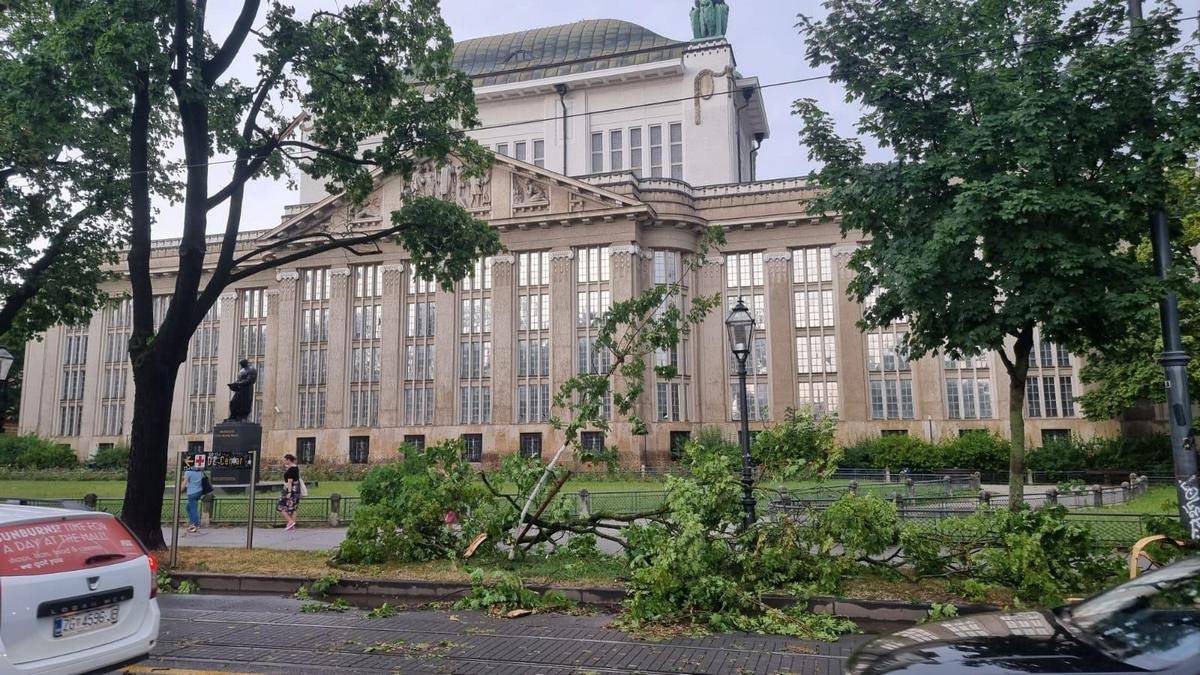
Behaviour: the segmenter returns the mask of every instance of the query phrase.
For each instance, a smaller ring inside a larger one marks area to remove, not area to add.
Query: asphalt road
[[[780,637],[738,634],[651,641],[636,639],[609,627],[611,615],[538,615],[515,619],[494,618],[482,613],[452,610],[416,610],[381,619],[368,619],[363,611],[304,613],[298,600],[268,597],[167,595],[160,598],[163,618],[160,640],[150,662],[131,672],[186,672],[209,671],[255,673],[478,673],[524,675],[639,673],[733,673],[738,675],[796,673],[841,673],[846,658],[865,636],[850,636],[832,644]]]

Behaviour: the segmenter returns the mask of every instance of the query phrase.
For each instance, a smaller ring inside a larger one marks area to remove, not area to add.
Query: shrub
[[[1148,473],[1171,473],[1173,469],[1169,436],[1160,434],[1148,436],[1126,436],[1102,438],[1082,439],[1075,437],[1050,442],[1030,452],[1027,462],[1030,469],[1040,472],[1060,472],[1086,470],[1095,470]]]
[[[836,418],[829,416],[818,416],[807,410],[788,410],[783,420],[766,428],[758,434],[752,448],[753,459],[761,466],[765,474],[780,480],[801,479],[808,480],[829,475],[835,468],[842,453],[835,443]]]
[[[420,562],[456,556],[462,552],[470,540],[482,531],[489,534],[486,547],[492,548],[515,518],[510,509],[495,504],[463,455],[464,447],[460,440],[451,440],[419,450],[405,445],[403,462],[372,468],[367,474],[360,489],[363,505],[356,509],[345,538],[334,557],[339,562],[369,564],[389,562]]]
[[[52,469],[73,468],[79,464],[73,450],[69,446],[57,444],[34,435],[25,435],[21,436],[2,434],[0,438],[0,465],[20,469]]]
[[[889,469],[894,472],[907,469],[915,473],[935,472],[951,469],[964,469],[983,472],[998,472],[1007,470],[1011,446],[1009,442],[998,434],[981,432],[968,433],[934,444],[919,438],[903,435],[886,436],[863,440],[845,449],[840,465],[851,468]]]
[[[130,448],[124,445],[116,445],[99,449],[93,456],[90,463],[97,469],[104,470],[126,470],[128,467]]]

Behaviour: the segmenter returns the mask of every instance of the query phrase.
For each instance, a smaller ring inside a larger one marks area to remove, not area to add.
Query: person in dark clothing
[[[295,456],[287,453],[284,457],[284,469],[282,494],[278,502],[277,509],[284,517],[287,522],[285,529],[291,530],[296,528],[296,514],[302,494],[302,483]]]

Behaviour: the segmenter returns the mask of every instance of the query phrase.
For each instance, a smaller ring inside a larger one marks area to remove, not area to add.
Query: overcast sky
[[[612,18],[631,21],[672,39],[690,40],[689,0],[442,0],[443,14],[458,40],[573,22],[584,19]],[[803,61],[803,42],[794,27],[798,11],[819,11],[818,0],[730,0],[731,11],[727,36],[733,46],[740,72],[746,76],[758,76],[763,84],[805,77],[814,73]],[[840,90],[826,81],[764,89],[763,94],[768,112],[771,135],[760,152],[759,178],[801,175],[811,167],[797,141],[798,128],[790,115],[790,102],[801,96],[816,98],[849,127],[858,111],[845,107]],[[298,194],[283,181],[259,180],[249,185],[243,216],[243,229],[257,229],[277,224],[284,205],[298,202]],[[209,2],[208,24],[216,40],[223,38],[241,2]],[[161,201],[153,235],[157,238],[175,237],[181,233],[181,208]],[[246,81],[253,79],[254,67],[251,55],[258,45],[250,41],[230,72]],[[348,0],[295,0],[298,15],[305,16],[317,8],[335,10]],[[215,189],[229,178],[228,165],[220,164],[211,167],[211,181]],[[210,232],[219,232],[224,224],[224,210],[210,211]]]

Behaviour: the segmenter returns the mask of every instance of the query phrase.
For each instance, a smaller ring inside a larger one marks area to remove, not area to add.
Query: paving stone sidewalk
[[[347,528],[314,527],[301,526],[288,532],[282,528],[255,528],[253,543],[255,548],[287,550],[330,550],[337,547],[345,537]],[[179,542],[181,547],[198,547],[243,548],[246,542],[246,527],[220,527],[203,529],[200,533],[190,534],[181,528]],[[167,543],[171,543],[171,527],[163,527],[163,536]]]
[[[577,616],[551,614],[501,620],[478,612],[447,610],[417,610],[382,619],[367,619],[365,611],[302,613],[300,601],[273,597],[195,596],[165,596],[159,599],[164,614],[160,639],[149,664],[151,668],[252,673],[464,673],[565,675],[571,673],[719,673],[775,675],[782,673],[841,673],[847,656],[867,638],[863,635],[846,637],[833,644],[770,636],[734,634],[652,642],[633,638],[608,626],[613,617],[603,614]]]

